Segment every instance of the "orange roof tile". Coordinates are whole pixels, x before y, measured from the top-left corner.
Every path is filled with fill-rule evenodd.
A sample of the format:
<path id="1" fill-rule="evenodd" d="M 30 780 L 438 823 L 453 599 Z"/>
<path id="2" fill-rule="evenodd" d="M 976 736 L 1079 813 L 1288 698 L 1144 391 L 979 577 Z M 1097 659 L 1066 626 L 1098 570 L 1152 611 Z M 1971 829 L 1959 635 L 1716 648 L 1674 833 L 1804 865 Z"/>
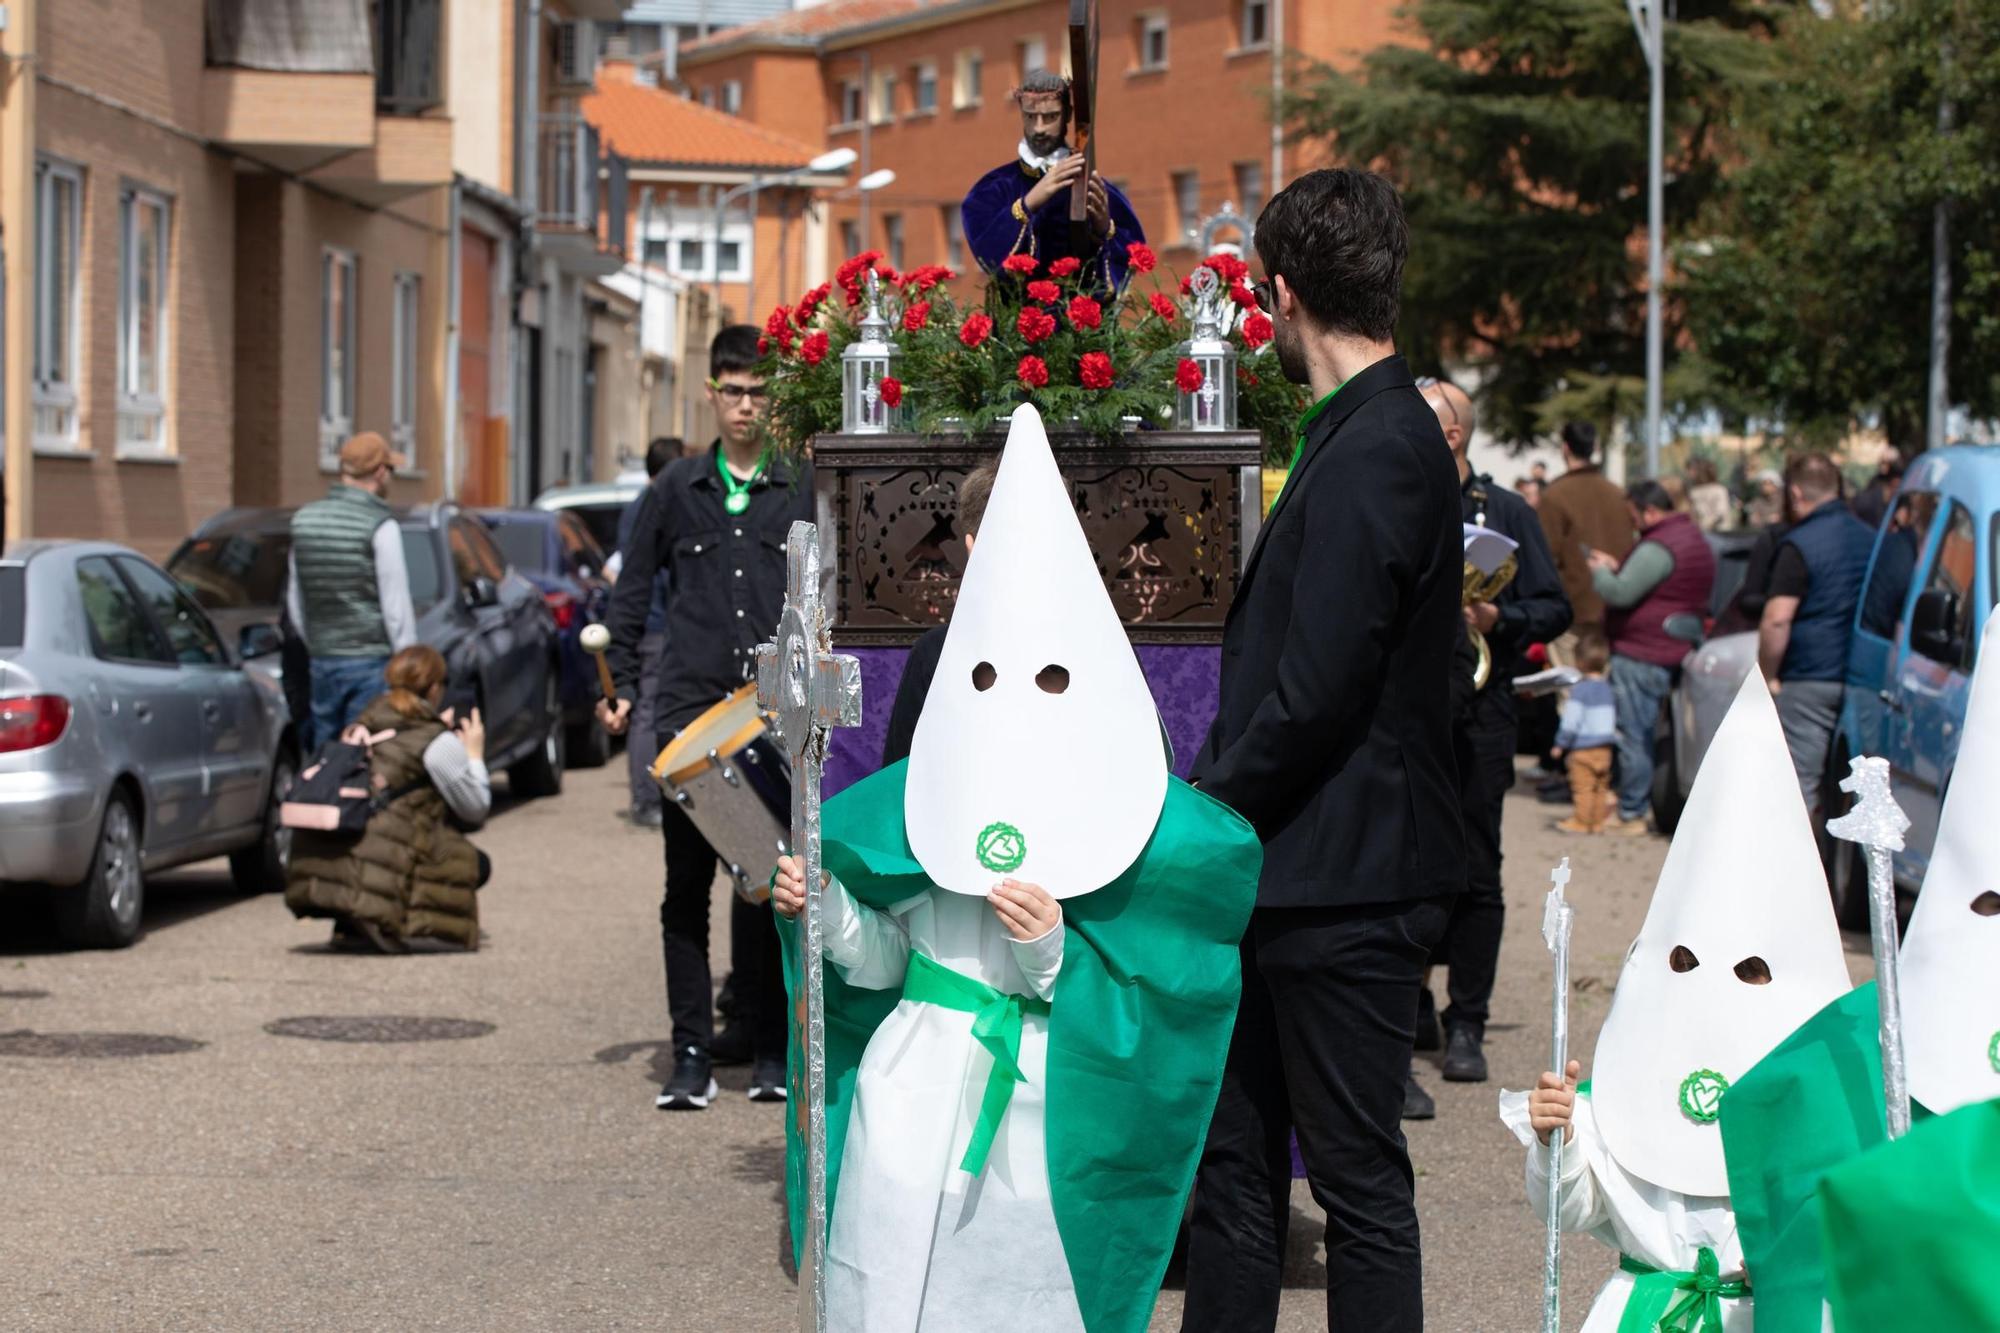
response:
<path id="1" fill-rule="evenodd" d="M 823 3 L 796 9 L 760 21 L 715 32 L 706 37 L 682 45 L 681 56 L 705 56 L 719 50 L 748 45 L 816 46 L 822 39 L 850 30 L 897 19 L 930 7 L 965 7 L 963 0 L 827 0 Z"/>
<path id="2" fill-rule="evenodd" d="M 632 61 L 606 61 L 601 64 L 596 88 L 581 100 L 582 113 L 612 150 L 640 164 L 704 166 L 735 168 L 793 168 L 805 166 L 818 151 L 804 143 L 663 89 L 637 84 Z"/>

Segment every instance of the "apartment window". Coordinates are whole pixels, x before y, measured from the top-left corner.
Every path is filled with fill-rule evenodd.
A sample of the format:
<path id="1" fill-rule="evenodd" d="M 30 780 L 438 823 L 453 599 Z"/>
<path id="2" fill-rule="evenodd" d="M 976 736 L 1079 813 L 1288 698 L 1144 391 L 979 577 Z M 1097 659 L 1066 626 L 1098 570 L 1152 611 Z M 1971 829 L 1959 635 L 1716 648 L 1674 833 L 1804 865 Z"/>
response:
<path id="1" fill-rule="evenodd" d="M 1191 237 L 1197 230 L 1200 212 L 1200 190 L 1198 173 L 1194 171 L 1182 171 L 1171 174 L 1171 191 L 1176 210 L 1176 226 L 1184 234 Z"/>
<path id="2" fill-rule="evenodd" d="M 647 241 L 648 250 L 660 255 L 669 272 L 677 277 L 698 281 L 714 281 L 718 276 L 715 266 L 719 261 L 722 280 L 745 281 L 749 274 L 751 247 L 749 223 L 743 220 L 727 222 L 718 243 L 712 221 L 680 223 L 663 230 Z"/>
<path id="3" fill-rule="evenodd" d="M 982 102 L 983 56 L 978 50 L 960 51 L 956 57 L 953 102 L 954 108 L 961 109 L 979 106 Z"/>
<path id="4" fill-rule="evenodd" d="M 904 265 L 904 231 L 903 218 L 897 214 L 886 214 L 883 219 L 885 257 L 890 265 L 900 271 Z"/>
<path id="5" fill-rule="evenodd" d="M 136 187 L 126 187 L 120 195 L 120 255 L 117 448 L 121 450 L 160 451 L 166 447 L 165 408 L 166 309 L 170 230 L 170 203 L 164 196 Z"/>
<path id="6" fill-rule="evenodd" d="M 1033 37 L 1020 41 L 1017 46 L 1017 55 L 1020 73 L 1023 78 L 1031 72 L 1048 69 L 1046 43 L 1042 37 Z"/>
<path id="7" fill-rule="evenodd" d="M 675 271 L 683 275 L 698 276 L 707 268 L 706 252 L 706 243 L 700 239 L 684 239 L 678 241 Z"/>
<path id="8" fill-rule="evenodd" d="M 863 88 L 859 81 L 848 80 L 841 84 L 840 124 L 844 126 L 855 126 L 861 124 L 863 117 Z"/>
<path id="9" fill-rule="evenodd" d="M 738 80 L 727 80 L 721 86 L 720 109 L 729 114 L 736 115 L 741 114 L 742 100 L 742 83 Z"/>
<path id="10" fill-rule="evenodd" d="M 1257 162 L 1239 162 L 1233 167 L 1235 188 L 1240 211 L 1246 216 L 1254 219 L 1261 211 L 1264 201 L 1264 166 Z"/>
<path id="11" fill-rule="evenodd" d="M 83 188 L 81 169 L 44 158 L 36 164 L 36 247 L 34 280 L 33 383 L 33 444 L 42 448 L 69 449 L 76 446 L 77 409 L 77 268 Z"/>
<path id="12" fill-rule="evenodd" d="M 881 71 L 875 74 L 872 82 L 870 117 L 873 124 L 884 124 L 893 120 L 895 112 L 895 97 L 896 77 L 893 72 Z"/>
<path id="13" fill-rule="evenodd" d="M 702 106 L 712 108 L 716 107 L 716 88 L 712 85 L 704 85 L 700 90 L 699 99 Z"/>
<path id="14" fill-rule="evenodd" d="M 1168 17 L 1163 11 L 1141 14 L 1136 21 L 1137 72 L 1151 72 L 1162 71 L 1167 67 L 1168 53 Z"/>
<path id="15" fill-rule="evenodd" d="M 392 339 L 392 392 L 391 439 L 395 450 L 413 458 L 416 437 L 420 335 L 421 279 L 418 274 L 403 271 L 395 276 Z"/>
<path id="16" fill-rule="evenodd" d="M 840 231 L 843 257 L 852 257 L 861 253 L 862 248 L 858 223 L 852 219 L 844 219 L 840 224 Z"/>
<path id="17" fill-rule="evenodd" d="M 947 265 L 956 268 L 963 268 L 965 261 L 965 242 L 961 207 L 956 204 L 947 204 L 940 207 L 941 218 L 945 240 L 945 261 Z"/>
<path id="18" fill-rule="evenodd" d="M 647 237 L 643 243 L 643 262 L 649 265 L 668 266 L 670 262 L 668 241 L 661 237 Z"/>
<path id="19" fill-rule="evenodd" d="M 937 110 L 937 97 L 938 75 L 936 66 L 929 62 L 916 66 L 913 71 L 913 114 L 931 114 Z"/>
<path id="20" fill-rule="evenodd" d="M 742 280 L 746 275 L 743 257 L 745 246 L 740 240 L 724 239 L 718 249 L 718 260 L 720 268 L 720 277 L 726 280 Z"/>
<path id="21" fill-rule="evenodd" d="M 1240 19 L 1239 46 L 1243 49 L 1266 47 L 1270 41 L 1269 19 L 1270 15 L 1270 0 L 1240 0 Z"/>
<path id="22" fill-rule="evenodd" d="M 338 466 L 338 450 L 354 431 L 356 395 L 356 257 L 349 251 L 326 249 L 322 255 L 322 312 L 320 453 L 322 468 L 331 469 Z"/>

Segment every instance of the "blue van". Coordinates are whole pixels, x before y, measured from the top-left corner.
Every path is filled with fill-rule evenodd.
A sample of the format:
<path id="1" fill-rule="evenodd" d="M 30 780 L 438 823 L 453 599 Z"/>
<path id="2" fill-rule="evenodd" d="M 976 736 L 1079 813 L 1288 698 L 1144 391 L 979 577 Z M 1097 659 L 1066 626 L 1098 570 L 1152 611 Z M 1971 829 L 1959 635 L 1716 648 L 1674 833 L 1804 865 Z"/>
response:
<path id="1" fill-rule="evenodd" d="M 1908 471 L 1876 541 L 1850 647 L 1841 726 L 1828 776 L 1826 810 L 1845 810 L 1852 799 L 1836 789 L 1852 755 L 1884 756 L 1890 764 L 1894 796 L 1911 821 L 1903 851 L 1892 857 L 1898 886 L 1914 892 L 1927 869 L 1964 719 L 1977 646 L 2000 589 L 2000 447 L 1955 446 L 1925 452 Z M 1843 925 L 1867 928 L 1865 863 L 1854 843 L 1830 849 L 1831 888 Z"/>

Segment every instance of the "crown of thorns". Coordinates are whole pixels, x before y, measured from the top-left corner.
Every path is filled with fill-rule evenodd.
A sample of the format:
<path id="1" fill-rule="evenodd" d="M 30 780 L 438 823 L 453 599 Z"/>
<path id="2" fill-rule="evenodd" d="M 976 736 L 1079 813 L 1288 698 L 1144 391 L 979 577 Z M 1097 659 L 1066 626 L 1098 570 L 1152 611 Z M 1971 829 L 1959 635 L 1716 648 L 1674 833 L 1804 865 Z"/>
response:
<path id="1" fill-rule="evenodd" d="M 1027 97 L 1058 97 L 1066 110 L 1071 106 L 1069 78 L 1047 71 L 1032 71 L 1025 76 L 1019 86 L 1010 91 L 1009 97 L 1018 105 Z"/>

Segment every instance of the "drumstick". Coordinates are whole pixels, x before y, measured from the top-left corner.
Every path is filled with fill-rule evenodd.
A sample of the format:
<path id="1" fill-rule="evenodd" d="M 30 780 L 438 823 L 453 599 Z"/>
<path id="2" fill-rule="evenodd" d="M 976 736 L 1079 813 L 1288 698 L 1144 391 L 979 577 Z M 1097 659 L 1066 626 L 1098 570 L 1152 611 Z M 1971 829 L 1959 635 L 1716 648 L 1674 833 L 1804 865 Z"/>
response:
<path id="1" fill-rule="evenodd" d="M 580 634 L 580 645 L 594 657 L 600 687 L 605 701 L 615 708 L 617 700 L 613 679 L 605 655 L 611 641 L 610 631 L 604 625 L 594 623 L 584 627 Z"/>

